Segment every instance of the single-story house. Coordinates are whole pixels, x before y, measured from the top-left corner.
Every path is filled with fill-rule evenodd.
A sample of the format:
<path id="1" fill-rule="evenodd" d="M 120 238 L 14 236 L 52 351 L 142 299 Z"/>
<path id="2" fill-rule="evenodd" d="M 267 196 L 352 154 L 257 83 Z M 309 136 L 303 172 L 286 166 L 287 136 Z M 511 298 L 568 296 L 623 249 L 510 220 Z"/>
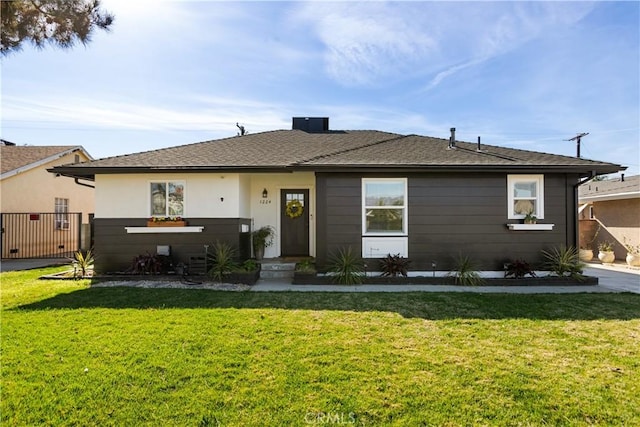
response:
<path id="1" fill-rule="evenodd" d="M 584 247 L 588 246 L 597 253 L 598 245 L 605 241 L 612 244 L 617 259 L 624 260 L 627 253 L 624 243 L 634 246 L 640 245 L 640 175 L 626 177 L 623 173 L 620 177 L 585 183 L 579 187 L 579 217 L 580 245 Z"/>
<path id="2" fill-rule="evenodd" d="M 79 186 L 72 180 L 46 172 L 52 167 L 94 160 L 82 146 L 34 146 L 18 145 L 10 141 L 0 140 L 0 221 L 2 225 L 2 243 L 1 248 L 2 258 L 67 257 L 82 246 L 81 238 L 84 238 L 85 247 L 89 247 L 89 217 L 94 211 L 94 190 L 91 185 Z"/>
<path id="3" fill-rule="evenodd" d="M 381 258 L 390 253 L 410 258 L 412 270 L 450 269 L 457 254 L 468 255 L 484 270 L 502 269 L 505 259 L 521 258 L 533 263 L 542 261 L 540 250 L 578 243 L 577 189 L 584 180 L 625 169 L 619 165 L 578 158 L 458 141 L 452 128 L 449 139 L 369 130 L 329 130 L 329 118 L 294 117 L 292 129 L 257 133 L 56 167 L 50 172 L 95 181 L 96 199 L 94 234 L 98 271 L 124 270 L 135 255 L 156 251 L 157 246 L 170 246 L 173 259 L 186 261 L 192 256 L 203 254 L 206 246 L 219 239 L 237 246 L 243 257 L 250 257 L 249 231 L 269 224 L 276 229 L 274 244 L 266 249 L 265 257 L 314 256 L 319 270 L 326 269 L 330 253 L 349 246 L 364 258 Z M 147 227 L 147 220 L 154 216 L 183 217 L 188 223 L 182 227 Z M 523 224 L 527 212 L 537 216 L 538 224 Z"/>

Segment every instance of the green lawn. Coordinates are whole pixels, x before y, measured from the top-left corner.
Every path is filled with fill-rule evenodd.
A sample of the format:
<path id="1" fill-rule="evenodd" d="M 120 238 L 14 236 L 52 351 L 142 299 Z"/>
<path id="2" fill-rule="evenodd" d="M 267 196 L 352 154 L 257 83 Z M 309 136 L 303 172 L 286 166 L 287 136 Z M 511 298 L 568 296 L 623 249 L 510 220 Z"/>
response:
<path id="1" fill-rule="evenodd" d="M 2 356 L 1 425 L 221 425 L 225 426 L 384 425 L 412 426 L 425 425 L 640 425 L 640 294 L 519 295 L 422 293 L 242 293 L 193 290 L 118 288 L 89 288 L 89 282 L 37 281 L 36 277 L 47 270 L 2 274 L 1 348 Z"/>

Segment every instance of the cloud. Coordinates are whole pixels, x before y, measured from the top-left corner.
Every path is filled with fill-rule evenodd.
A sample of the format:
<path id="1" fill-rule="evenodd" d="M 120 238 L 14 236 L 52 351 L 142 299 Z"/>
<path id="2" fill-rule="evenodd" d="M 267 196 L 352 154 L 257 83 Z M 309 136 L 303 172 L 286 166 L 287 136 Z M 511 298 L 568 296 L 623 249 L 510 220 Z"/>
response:
<path id="1" fill-rule="evenodd" d="M 594 3 L 584 2 L 491 2 L 463 3 L 456 2 L 346 3 L 323 3 L 313 2 L 300 5 L 295 16 L 303 24 L 310 27 L 324 47 L 325 72 L 333 79 L 346 86 L 385 84 L 389 78 L 398 79 L 397 73 L 409 78 L 420 75 L 431 76 L 426 87 L 433 88 L 451 75 L 514 49 L 551 29 L 573 25 L 592 10 Z"/>
<path id="2" fill-rule="evenodd" d="M 202 97 L 193 99 L 188 107 L 150 105 L 136 100 L 124 98 L 109 100 L 96 100 L 92 98 L 61 98 L 55 97 L 30 100 L 7 95 L 3 99 L 3 127 L 8 128 L 26 126 L 38 129 L 55 128 L 102 128 L 126 130 L 165 131 L 205 131 L 228 134 L 238 121 L 245 124 L 253 132 L 272 129 L 276 126 L 284 126 L 280 109 L 276 105 L 247 100 Z"/>

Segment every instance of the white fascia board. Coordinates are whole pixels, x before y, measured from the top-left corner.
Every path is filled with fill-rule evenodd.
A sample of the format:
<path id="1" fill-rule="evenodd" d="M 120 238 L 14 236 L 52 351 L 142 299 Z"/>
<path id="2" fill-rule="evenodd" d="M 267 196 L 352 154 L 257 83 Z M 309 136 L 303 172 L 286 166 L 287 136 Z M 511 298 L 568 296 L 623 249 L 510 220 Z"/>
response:
<path id="1" fill-rule="evenodd" d="M 4 173 L 0 175 L 0 180 L 8 178 L 27 171 L 44 165 L 74 152 L 79 151 L 85 155 L 90 161 L 94 160 L 84 149 L 82 146 L 75 146 L 54 155 L 50 156 L 29 164 L 10 171 Z"/>
<path id="2" fill-rule="evenodd" d="M 627 199 L 640 198 L 640 191 L 631 192 L 608 194 L 597 195 L 581 197 L 579 199 L 579 203 L 585 203 L 599 201 L 603 201 L 620 200 Z"/>

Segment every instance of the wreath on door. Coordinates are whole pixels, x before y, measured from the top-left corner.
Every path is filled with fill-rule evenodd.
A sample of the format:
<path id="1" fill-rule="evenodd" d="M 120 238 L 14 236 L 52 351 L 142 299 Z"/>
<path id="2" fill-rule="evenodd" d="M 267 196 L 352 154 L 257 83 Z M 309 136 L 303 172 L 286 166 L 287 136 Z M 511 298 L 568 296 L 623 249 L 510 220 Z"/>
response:
<path id="1" fill-rule="evenodd" d="M 292 200 L 288 202 L 286 206 L 285 213 L 289 218 L 296 218 L 302 215 L 304 210 L 303 206 L 300 201 L 296 200 Z"/>

